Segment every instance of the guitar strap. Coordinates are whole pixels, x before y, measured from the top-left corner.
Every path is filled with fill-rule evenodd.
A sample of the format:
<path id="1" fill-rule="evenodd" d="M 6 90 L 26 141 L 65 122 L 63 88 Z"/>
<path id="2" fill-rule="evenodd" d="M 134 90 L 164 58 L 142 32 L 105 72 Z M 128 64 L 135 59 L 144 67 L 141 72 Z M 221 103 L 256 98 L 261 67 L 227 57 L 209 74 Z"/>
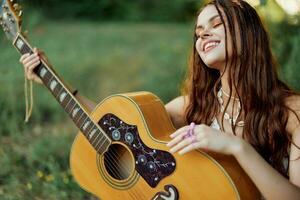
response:
<path id="1" fill-rule="evenodd" d="M 29 120 L 29 119 L 31 116 L 33 108 L 33 87 L 32 80 L 29 80 L 29 91 L 28 88 L 28 79 L 26 78 L 26 74 L 24 70 L 24 89 L 25 99 L 25 103 L 26 107 L 25 120 L 24 120 L 26 124 Z M 30 96 L 30 100 L 29 98 Z"/>

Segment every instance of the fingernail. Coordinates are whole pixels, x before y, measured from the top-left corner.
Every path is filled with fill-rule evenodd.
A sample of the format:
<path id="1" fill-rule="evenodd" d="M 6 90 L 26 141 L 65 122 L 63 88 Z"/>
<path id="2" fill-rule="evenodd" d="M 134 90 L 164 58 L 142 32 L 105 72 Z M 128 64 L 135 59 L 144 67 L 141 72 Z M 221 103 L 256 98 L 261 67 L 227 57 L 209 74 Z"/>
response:
<path id="1" fill-rule="evenodd" d="M 169 147 L 170 146 L 170 142 L 165 145 Z"/>

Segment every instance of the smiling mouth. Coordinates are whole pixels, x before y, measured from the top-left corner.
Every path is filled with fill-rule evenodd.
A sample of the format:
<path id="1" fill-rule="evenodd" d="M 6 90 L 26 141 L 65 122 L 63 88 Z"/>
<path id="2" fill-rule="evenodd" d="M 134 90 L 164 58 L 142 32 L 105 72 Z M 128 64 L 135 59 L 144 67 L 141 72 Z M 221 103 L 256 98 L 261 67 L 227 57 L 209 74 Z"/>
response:
<path id="1" fill-rule="evenodd" d="M 204 45 L 203 49 L 204 53 L 206 53 L 211 50 L 218 46 L 220 43 L 220 41 L 211 41 L 213 42 L 209 42 Z"/>

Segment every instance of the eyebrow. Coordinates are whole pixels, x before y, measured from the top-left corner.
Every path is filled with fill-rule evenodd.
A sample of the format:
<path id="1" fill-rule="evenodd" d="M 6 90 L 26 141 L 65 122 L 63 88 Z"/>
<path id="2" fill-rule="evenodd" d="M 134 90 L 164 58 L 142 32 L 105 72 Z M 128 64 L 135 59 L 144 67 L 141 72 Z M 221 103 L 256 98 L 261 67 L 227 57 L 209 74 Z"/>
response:
<path id="1" fill-rule="evenodd" d="M 207 21 L 209 22 L 213 21 L 215 18 L 219 17 L 221 17 L 217 14 L 213 16 Z M 196 29 L 199 29 L 204 27 L 201 25 L 197 25 Z"/>

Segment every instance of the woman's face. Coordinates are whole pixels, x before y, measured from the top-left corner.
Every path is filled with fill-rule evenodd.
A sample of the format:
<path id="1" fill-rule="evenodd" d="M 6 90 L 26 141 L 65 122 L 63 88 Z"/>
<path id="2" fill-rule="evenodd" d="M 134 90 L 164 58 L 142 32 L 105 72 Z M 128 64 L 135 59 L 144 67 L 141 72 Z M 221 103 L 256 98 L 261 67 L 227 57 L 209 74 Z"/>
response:
<path id="1" fill-rule="evenodd" d="M 225 34 L 225 29 L 220 16 L 219 15 L 217 10 L 214 5 L 207 5 L 201 12 L 198 17 L 197 21 L 196 30 L 195 32 L 197 36 L 197 40 L 195 46 L 198 53 L 205 64 L 210 67 L 215 69 L 222 70 L 224 69 L 226 63 Z M 232 50 L 231 45 L 231 39 L 228 33 L 228 55 L 230 59 Z M 223 16 L 225 22 L 226 24 L 226 20 Z"/>

